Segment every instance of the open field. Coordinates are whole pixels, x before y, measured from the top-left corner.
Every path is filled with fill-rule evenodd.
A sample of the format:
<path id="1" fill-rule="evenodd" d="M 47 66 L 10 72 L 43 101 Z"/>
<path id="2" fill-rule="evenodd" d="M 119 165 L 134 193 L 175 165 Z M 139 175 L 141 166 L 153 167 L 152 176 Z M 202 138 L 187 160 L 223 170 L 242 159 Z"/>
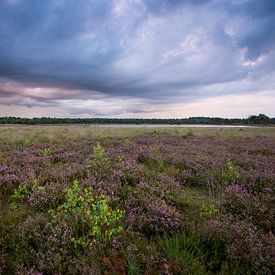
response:
<path id="1" fill-rule="evenodd" d="M 23 144 L 28 140 L 41 143 L 72 141 L 82 139 L 88 139 L 112 137 L 131 137 L 139 135 L 146 135 L 146 134 L 154 136 L 167 135 L 183 136 L 187 134 L 189 129 L 191 129 L 193 134 L 197 136 L 212 136 L 229 138 L 234 137 L 266 136 L 275 137 L 275 127 L 230 127 L 226 126 L 208 127 L 207 126 L 201 127 L 193 127 L 189 126 L 183 127 L 169 126 L 171 127 L 134 125 L 130 127 L 121 125 L 114 125 L 106 126 L 102 125 L 98 126 L 90 125 L 40 126 L 5 125 L 0 125 L 0 140 L 2 143 L 15 144 Z"/>
<path id="2" fill-rule="evenodd" d="M 0 274 L 109 274 L 274 274 L 274 225 L 275 141 L 275 128 L 244 128 L 120 127 L 74 126 L 0 126 L 0 139 Z"/>

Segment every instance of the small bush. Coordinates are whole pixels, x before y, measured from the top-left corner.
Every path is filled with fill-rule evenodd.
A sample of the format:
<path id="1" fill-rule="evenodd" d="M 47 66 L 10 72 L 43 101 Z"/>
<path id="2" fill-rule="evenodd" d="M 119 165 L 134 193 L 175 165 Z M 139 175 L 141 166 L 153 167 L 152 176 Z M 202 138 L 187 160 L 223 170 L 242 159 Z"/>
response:
<path id="1" fill-rule="evenodd" d="M 236 183 L 237 180 L 239 176 L 239 174 L 237 170 L 230 159 L 228 159 L 226 164 L 226 168 L 224 170 L 221 174 L 220 179 L 220 183 L 223 185 L 227 185 Z"/>
<path id="2" fill-rule="evenodd" d="M 47 157 L 47 156 L 51 156 L 53 152 L 52 151 L 50 148 L 45 148 L 42 150 L 41 151 L 42 156 Z"/>
<path id="3" fill-rule="evenodd" d="M 6 168 L 4 167 L 6 166 L 0 165 L 0 190 L 2 194 L 9 195 L 14 192 L 15 188 L 18 187 L 19 184 L 21 180 L 20 179 L 18 176 L 7 169 L 7 171 L 2 171 L 3 173 L 2 172 L 1 174 L 1 170 Z"/>
<path id="4" fill-rule="evenodd" d="M 179 211 L 173 206 L 169 205 L 163 200 L 153 201 L 152 198 L 152 202 L 148 203 L 144 201 L 139 203 L 142 205 L 129 210 L 129 212 L 127 216 L 128 226 L 133 228 L 135 230 L 140 230 L 147 235 L 162 234 L 166 232 L 176 230 L 180 227 L 181 215 Z"/>
<path id="5" fill-rule="evenodd" d="M 194 135 L 194 133 L 192 129 L 188 129 L 185 135 L 188 137 L 193 137 Z"/>
<path id="6" fill-rule="evenodd" d="M 219 210 L 218 209 L 215 205 L 209 204 L 202 204 L 201 207 L 199 214 L 201 218 L 207 219 L 214 218 L 217 214 Z"/>
<path id="7" fill-rule="evenodd" d="M 16 190 L 15 188 L 14 194 L 13 192 L 12 198 L 19 201 L 22 201 L 28 197 L 32 192 L 32 191 L 28 186 L 24 185 L 20 185 Z"/>
<path id="8" fill-rule="evenodd" d="M 32 141 L 31 140 L 27 138 L 27 139 L 24 140 L 24 146 L 31 146 L 32 145 Z"/>
<path id="9" fill-rule="evenodd" d="M 106 157 L 104 148 L 99 144 L 101 143 L 97 143 L 97 144 L 93 149 L 93 158 L 96 163 L 100 164 L 104 163 L 107 159 Z"/>
<path id="10" fill-rule="evenodd" d="M 101 146 L 99 142 L 93 148 L 93 152 L 92 154 L 93 160 L 92 164 L 87 165 L 86 168 L 91 168 L 100 169 L 104 168 L 105 165 L 108 160 L 108 158 L 106 156 L 104 148 Z"/>
<path id="11" fill-rule="evenodd" d="M 169 133 L 170 132 L 166 129 L 155 129 L 153 130 L 149 133 L 153 136 L 157 136 L 168 135 Z"/>
<path id="12" fill-rule="evenodd" d="M 225 212 L 230 214 L 236 216 L 236 218 L 249 219 L 252 223 L 256 225 L 263 230 L 267 232 L 271 231 L 274 225 L 273 211 L 270 211 L 273 199 L 272 198 L 272 194 L 268 193 L 264 193 L 256 195 L 254 195 L 245 188 L 237 184 L 235 184 L 227 187 L 223 193 L 223 199 L 222 206 Z"/>
<path id="13" fill-rule="evenodd" d="M 64 186 L 60 184 L 54 184 L 50 183 L 43 186 L 38 186 L 34 188 L 33 189 L 30 195 L 29 193 L 28 196 L 27 200 L 28 204 L 36 208 L 41 210 L 46 209 L 53 208 L 57 207 L 64 198 Z"/>
<path id="14" fill-rule="evenodd" d="M 133 143 L 129 138 L 125 138 L 123 141 L 123 146 L 126 146 L 127 147 L 133 144 Z"/>
<path id="15" fill-rule="evenodd" d="M 70 220 L 75 220 L 76 237 L 72 240 L 75 245 L 80 245 L 84 247 L 91 245 L 93 240 L 95 241 L 99 240 L 104 242 L 109 240 L 123 229 L 121 222 L 124 217 L 125 213 L 123 210 L 113 209 L 109 206 L 105 197 L 104 196 L 98 197 L 93 197 L 92 189 L 88 187 L 83 190 L 80 187 L 77 180 L 75 180 L 72 187 L 66 191 L 66 198 L 64 203 L 58 207 L 56 211 L 51 211 L 53 218 L 60 216 Z M 91 231 L 91 236 L 88 235 Z"/>

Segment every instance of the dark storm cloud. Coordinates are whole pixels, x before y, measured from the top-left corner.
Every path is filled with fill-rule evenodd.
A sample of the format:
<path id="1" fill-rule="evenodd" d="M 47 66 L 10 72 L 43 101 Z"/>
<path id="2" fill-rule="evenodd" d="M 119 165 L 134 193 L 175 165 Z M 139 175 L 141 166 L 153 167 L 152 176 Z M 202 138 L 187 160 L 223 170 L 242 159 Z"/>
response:
<path id="1" fill-rule="evenodd" d="M 239 14 L 247 16 L 250 20 L 250 24 L 252 25 L 253 31 L 248 32 L 240 38 L 239 45 L 248 48 L 248 57 L 254 59 L 263 53 L 270 52 L 268 51 L 274 50 L 275 42 L 275 1 L 271 0 L 257 1 L 259 0 L 255 0 L 251 1 L 248 1 L 239 7 L 235 7 L 234 11 Z"/>
<path id="2" fill-rule="evenodd" d="M 187 101 L 214 96 L 233 93 L 258 92 L 262 89 L 274 90 L 275 48 L 275 1 L 271 0 L 181 0 L 84 0 L 1 0 L 0 5 L 0 104 L 22 104 L 27 106 L 58 105 L 63 100 L 102 100 L 106 98 L 122 98 L 143 100 L 151 104 L 155 103 Z M 271 80 L 269 86 L 261 80 L 265 75 L 269 75 Z M 138 109 L 133 105 L 132 113 L 145 112 L 146 107 Z M 242 88 L 237 84 L 242 81 L 246 83 Z"/>

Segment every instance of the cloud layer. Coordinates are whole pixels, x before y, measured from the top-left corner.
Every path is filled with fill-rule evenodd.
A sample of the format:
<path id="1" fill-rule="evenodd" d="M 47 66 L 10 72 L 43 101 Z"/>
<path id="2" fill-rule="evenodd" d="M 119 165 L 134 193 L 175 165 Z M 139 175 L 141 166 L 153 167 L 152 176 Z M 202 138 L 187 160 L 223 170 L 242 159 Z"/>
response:
<path id="1" fill-rule="evenodd" d="M 1 0 L 0 5 L 0 115 L 10 115 L 15 114 L 25 116 L 48 115 L 65 116 L 172 117 L 197 115 L 245 116 L 256 111 L 254 105 L 259 103 L 257 110 L 275 116 L 273 105 L 275 97 L 275 2 L 271 0 L 260 1 L 256 0 L 143 0 Z M 236 100 L 244 97 L 256 100 L 254 104 L 249 100 L 244 101 L 237 111 L 232 107 L 232 113 L 226 111 L 223 115 L 224 105 L 231 102 L 222 101 L 232 97 Z M 205 105 L 201 111 L 189 109 L 190 104 L 195 109 L 200 107 L 203 101 Z M 269 97 L 268 103 L 262 103 Z"/>

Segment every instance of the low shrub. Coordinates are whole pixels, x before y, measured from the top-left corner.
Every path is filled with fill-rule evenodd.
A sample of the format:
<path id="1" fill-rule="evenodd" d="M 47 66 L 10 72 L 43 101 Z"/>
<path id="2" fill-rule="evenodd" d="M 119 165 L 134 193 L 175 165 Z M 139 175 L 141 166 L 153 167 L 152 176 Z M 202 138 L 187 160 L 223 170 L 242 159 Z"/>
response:
<path id="1" fill-rule="evenodd" d="M 18 185 L 20 186 L 16 189 L 15 189 L 13 194 L 12 197 L 15 200 L 22 201 L 28 197 L 32 192 L 32 191 L 29 186 L 23 185 Z"/>
<path id="2" fill-rule="evenodd" d="M 236 183 L 239 176 L 239 174 L 236 168 L 233 164 L 231 160 L 229 158 L 226 163 L 226 167 L 225 168 L 222 172 L 220 176 L 220 183 L 223 185 L 227 185 Z"/>
<path id="3" fill-rule="evenodd" d="M 109 240 L 118 233 L 123 230 L 121 223 L 125 215 L 125 211 L 117 209 L 113 209 L 108 205 L 107 200 L 104 196 L 98 197 L 94 197 L 91 188 L 87 187 L 82 190 L 79 185 L 77 180 L 75 180 L 71 188 L 67 189 L 64 203 L 58 207 L 56 211 L 51 211 L 52 216 L 55 220 L 57 217 L 69 220 L 75 220 L 75 228 L 76 236 L 73 240 L 74 244 L 79 245 L 86 248 L 94 242 L 92 241 L 102 241 L 104 242 Z"/>
<path id="4" fill-rule="evenodd" d="M 194 135 L 194 133 L 192 129 L 188 129 L 185 135 L 185 136 L 189 137 L 193 137 Z"/>
<path id="5" fill-rule="evenodd" d="M 51 149 L 49 148 L 45 148 L 41 150 L 41 152 L 42 156 L 47 157 L 51 156 L 53 153 Z"/>
<path id="6" fill-rule="evenodd" d="M 153 201 L 151 198 L 152 202 L 141 201 L 134 207 L 130 205 L 126 221 L 127 221 L 127 226 L 136 230 L 140 230 L 147 235 L 162 234 L 166 232 L 175 230 L 180 227 L 181 215 L 174 206 L 168 205 L 165 201 L 161 200 Z"/>

